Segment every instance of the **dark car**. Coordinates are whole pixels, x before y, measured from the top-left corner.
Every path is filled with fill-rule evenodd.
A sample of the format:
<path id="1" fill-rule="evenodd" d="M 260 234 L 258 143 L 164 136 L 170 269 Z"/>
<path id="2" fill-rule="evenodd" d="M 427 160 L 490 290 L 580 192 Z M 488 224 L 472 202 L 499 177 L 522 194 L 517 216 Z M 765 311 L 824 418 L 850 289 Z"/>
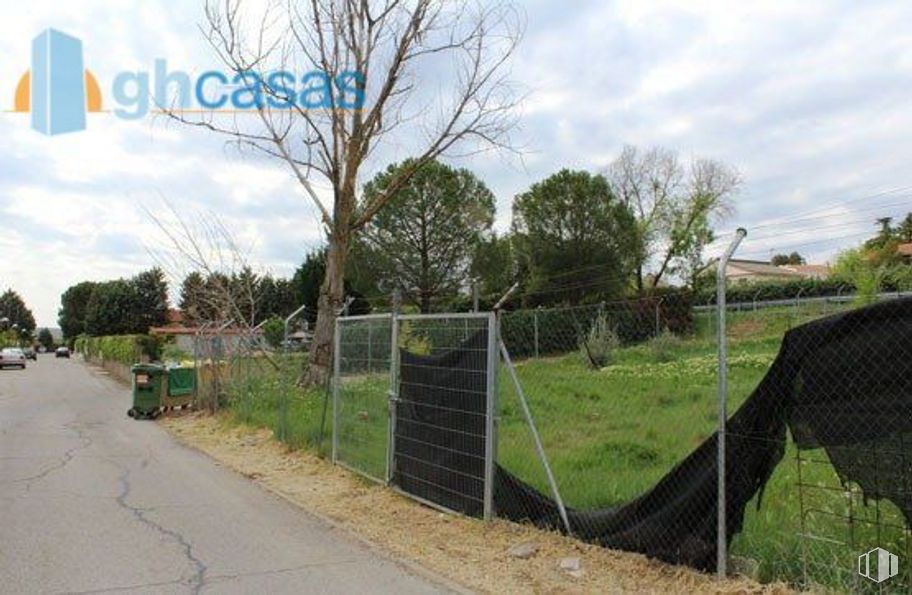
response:
<path id="1" fill-rule="evenodd" d="M 31 347 L 27 347 L 22 350 L 25 357 L 29 359 L 37 361 L 37 354 L 35 350 Z"/>
<path id="2" fill-rule="evenodd" d="M 70 350 L 64 346 L 60 346 L 55 351 L 55 358 L 70 358 Z"/>

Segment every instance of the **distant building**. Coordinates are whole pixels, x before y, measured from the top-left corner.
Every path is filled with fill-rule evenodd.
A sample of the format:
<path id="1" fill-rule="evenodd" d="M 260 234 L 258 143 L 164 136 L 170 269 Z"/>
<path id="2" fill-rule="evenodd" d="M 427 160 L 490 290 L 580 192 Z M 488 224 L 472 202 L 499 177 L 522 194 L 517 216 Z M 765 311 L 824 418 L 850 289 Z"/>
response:
<path id="1" fill-rule="evenodd" d="M 181 326 L 184 320 L 183 312 L 179 309 L 169 308 L 166 315 L 166 325 L 170 326 L 172 325 Z"/>
<path id="2" fill-rule="evenodd" d="M 741 259 L 731 259 L 726 270 L 726 277 L 729 282 L 738 283 L 742 282 L 773 281 L 789 281 L 805 279 L 824 279 L 829 275 L 830 269 L 828 265 L 785 265 L 777 266 L 765 261 L 761 261 Z"/>
<path id="3" fill-rule="evenodd" d="M 801 265 L 781 265 L 780 268 L 796 272 L 800 274 L 805 278 L 821 280 L 826 278 L 830 275 L 831 270 L 829 265 L 803 264 Z"/>
<path id="4" fill-rule="evenodd" d="M 222 357 L 230 354 L 242 347 L 257 349 L 261 346 L 263 336 L 261 330 L 251 331 L 234 327 L 222 330 L 218 332 L 211 328 L 189 327 L 178 325 L 149 328 L 149 334 L 171 340 L 180 349 L 189 354 L 197 353 L 202 357 Z"/>

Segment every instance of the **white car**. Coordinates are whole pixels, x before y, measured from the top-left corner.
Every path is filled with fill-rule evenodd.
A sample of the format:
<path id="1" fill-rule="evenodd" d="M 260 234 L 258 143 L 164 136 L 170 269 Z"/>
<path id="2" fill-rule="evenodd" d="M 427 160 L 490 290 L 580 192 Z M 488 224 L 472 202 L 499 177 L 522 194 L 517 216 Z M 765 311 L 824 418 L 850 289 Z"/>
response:
<path id="1" fill-rule="evenodd" d="M 0 350 L 0 368 L 9 367 L 17 367 L 21 369 L 26 369 L 26 357 L 22 349 L 9 347 Z"/>

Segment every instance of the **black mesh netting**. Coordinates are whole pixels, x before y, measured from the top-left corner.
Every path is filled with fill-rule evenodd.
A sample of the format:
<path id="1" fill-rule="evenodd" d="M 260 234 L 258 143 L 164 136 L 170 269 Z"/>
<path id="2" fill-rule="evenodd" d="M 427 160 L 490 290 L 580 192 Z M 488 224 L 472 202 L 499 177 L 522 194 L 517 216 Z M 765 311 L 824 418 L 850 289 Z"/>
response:
<path id="1" fill-rule="evenodd" d="M 901 298 L 811 322 L 786 332 L 780 351 L 764 379 L 728 422 L 726 441 L 727 538 L 740 531 L 746 505 L 763 487 L 784 454 L 788 426 L 799 449 L 824 447 L 842 481 L 855 481 L 869 498 L 888 498 L 912 521 L 912 360 L 907 349 L 912 343 L 912 299 Z M 394 481 L 408 492 L 468 514 L 480 515 L 483 489 L 484 428 L 486 359 L 470 346 L 484 344 L 485 337 L 478 333 L 459 349 L 428 357 L 402 352 L 399 417 L 395 450 L 409 449 L 397 460 Z M 590 510 L 567 510 L 574 536 L 607 547 L 638 552 L 663 560 L 708 570 L 716 568 L 717 448 L 714 434 L 671 470 L 652 489 L 621 507 Z M 564 530 L 555 502 L 498 465 L 495 478 L 494 505 L 499 516 L 557 530 Z"/>

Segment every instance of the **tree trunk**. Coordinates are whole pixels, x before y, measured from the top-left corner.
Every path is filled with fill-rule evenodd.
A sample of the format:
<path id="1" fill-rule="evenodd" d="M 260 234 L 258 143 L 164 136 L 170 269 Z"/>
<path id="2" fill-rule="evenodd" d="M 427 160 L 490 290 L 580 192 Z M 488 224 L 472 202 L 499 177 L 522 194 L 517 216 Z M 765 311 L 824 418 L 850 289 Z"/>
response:
<path id="1" fill-rule="evenodd" d="M 344 276 L 348 247 L 348 233 L 335 231 L 330 238 L 327 251 L 325 275 L 320 290 L 317 316 L 307 369 L 303 381 L 306 386 L 321 386 L 326 384 L 332 372 L 334 331 L 336 317 L 344 302 Z"/>

